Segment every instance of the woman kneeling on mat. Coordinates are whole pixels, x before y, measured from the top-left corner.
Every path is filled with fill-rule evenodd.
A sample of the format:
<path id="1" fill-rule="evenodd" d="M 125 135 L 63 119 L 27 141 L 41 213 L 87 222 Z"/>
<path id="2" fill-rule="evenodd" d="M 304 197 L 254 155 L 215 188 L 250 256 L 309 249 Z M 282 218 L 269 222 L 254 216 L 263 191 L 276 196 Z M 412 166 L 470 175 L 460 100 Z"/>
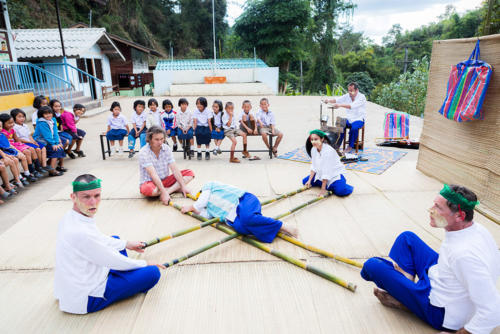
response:
<path id="1" fill-rule="evenodd" d="M 85 174 L 77 177 L 73 183 L 73 192 L 71 196 L 73 207 L 60 221 L 57 234 L 56 251 L 55 281 L 54 288 L 55 297 L 59 300 L 59 308 L 65 312 L 77 314 L 84 314 L 98 311 L 117 301 L 130 297 L 141 292 L 146 292 L 156 284 L 160 277 L 159 267 L 165 269 L 163 265 L 143 260 L 138 260 L 127 257 L 127 249 L 143 253 L 144 242 L 123 240 L 116 236 L 112 237 L 102 234 L 97 227 L 93 218 L 97 211 L 101 198 L 101 181 L 91 174 Z"/>
<path id="2" fill-rule="evenodd" d="M 285 226 L 282 222 L 269 217 L 263 216 L 261 212 L 261 205 L 257 197 L 250 193 L 230 185 L 225 184 L 218 182 L 208 182 L 202 188 L 201 195 L 195 203 L 182 208 L 183 213 L 190 212 L 194 212 L 208 219 L 218 217 L 223 222 L 234 228 L 238 233 L 246 235 L 254 235 L 258 240 L 268 243 L 272 242 L 279 231 L 295 237 L 297 236 L 297 229 L 289 226 Z"/>
<path id="3" fill-rule="evenodd" d="M 312 130 L 306 142 L 306 150 L 312 161 L 311 170 L 310 175 L 305 177 L 301 182 L 307 187 L 320 187 L 321 189 L 319 196 L 324 196 L 329 190 L 338 196 L 345 196 L 350 195 L 353 191 L 353 187 L 347 184 L 344 176 L 345 168 L 335 150 L 330 144 L 326 133 L 320 130 Z"/>

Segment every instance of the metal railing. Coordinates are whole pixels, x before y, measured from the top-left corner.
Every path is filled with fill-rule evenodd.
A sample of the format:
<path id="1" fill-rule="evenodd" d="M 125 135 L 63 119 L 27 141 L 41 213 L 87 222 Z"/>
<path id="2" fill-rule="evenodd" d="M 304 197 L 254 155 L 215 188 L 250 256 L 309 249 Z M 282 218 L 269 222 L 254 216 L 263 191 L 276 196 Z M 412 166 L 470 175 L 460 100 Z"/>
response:
<path id="1" fill-rule="evenodd" d="M 102 86 L 105 81 L 94 76 L 68 63 L 42 63 L 37 65 L 58 76 L 70 81 L 77 91 L 82 91 L 85 96 L 90 96 L 93 100 L 97 100 L 102 103 Z"/>
<path id="2" fill-rule="evenodd" d="M 31 91 L 36 95 L 43 95 L 53 99 L 70 99 L 72 103 L 72 94 L 73 88 L 71 82 L 55 74 L 28 62 L 0 62 L 0 94 L 4 95 L 9 94 L 27 92 Z"/>

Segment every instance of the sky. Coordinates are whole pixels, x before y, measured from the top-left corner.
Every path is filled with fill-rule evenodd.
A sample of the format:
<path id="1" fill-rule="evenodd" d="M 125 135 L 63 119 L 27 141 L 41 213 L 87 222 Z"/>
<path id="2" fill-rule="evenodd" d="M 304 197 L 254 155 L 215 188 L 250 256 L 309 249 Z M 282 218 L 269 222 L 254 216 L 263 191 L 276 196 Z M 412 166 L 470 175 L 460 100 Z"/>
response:
<path id="1" fill-rule="evenodd" d="M 362 32 L 376 43 L 381 44 L 383 38 L 394 24 L 398 23 L 402 26 L 403 30 L 411 30 L 430 23 L 438 21 L 438 16 L 444 13 L 447 5 L 450 4 L 454 6 L 458 13 L 462 14 L 468 10 L 476 8 L 481 5 L 481 0 L 353 0 L 357 7 L 354 11 L 354 15 L 349 19 L 349 23 L 353 26 L 355 31 Z M 243 11 L 244 0 L 227 0 L 228 15 L 227 19 L 229 24 L 232 25 L 234 21 Z M 347 22 L 344 17 L 341 22 Z"/>

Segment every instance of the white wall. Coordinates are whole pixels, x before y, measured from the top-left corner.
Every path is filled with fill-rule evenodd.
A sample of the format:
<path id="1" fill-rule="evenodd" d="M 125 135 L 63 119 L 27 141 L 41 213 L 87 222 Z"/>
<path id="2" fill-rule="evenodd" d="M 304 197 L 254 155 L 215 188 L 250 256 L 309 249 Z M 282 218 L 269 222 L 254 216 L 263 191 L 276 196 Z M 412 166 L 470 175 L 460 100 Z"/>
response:
<path id="1" fill-rule="evenodd" d="M 182 70 L 178 71 L 158 70 L 153 70 L 155 90 L 155 95 L 168 95 L 172 84 L 203 84 L 205 76 L 214 76 L 214 72 L 211 70 Z M 215 76 L 225 76 L 228 83 L 242 83 L 261 82 L 267 84 L 276 94 L 278 93 L 279 75 L 279 67 L 268 67 L 266 68 L 234 69 L 218 70 L 215 72 Z"/>

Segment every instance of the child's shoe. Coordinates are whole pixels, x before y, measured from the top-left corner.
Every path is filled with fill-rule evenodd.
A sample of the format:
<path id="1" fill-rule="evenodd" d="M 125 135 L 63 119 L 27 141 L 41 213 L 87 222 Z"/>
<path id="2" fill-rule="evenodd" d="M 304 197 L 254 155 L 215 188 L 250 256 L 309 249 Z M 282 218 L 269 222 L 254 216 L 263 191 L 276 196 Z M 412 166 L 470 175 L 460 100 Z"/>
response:
<path id="1" fill-rule="evenodd" d="M 218 154 L 222 154 L 222 150 L 219 148 L 218 147 L 217 152 Z"/>
<path id="2" fill-rule="evenodd" d="M 174 143 L 173 147 L 173 151 L 176 152 L 178 148 L 178 147 L 177 143 Z"/>
<path id="3" fill-rule="evenodd" d="M 26 175 L 27 180 L 32 183 L 36 182 L 37 180 L 37 179 L 34 175 L 30 174 L 28 175 Z"/>
<path id="4" fill-rule="evenodd" d="M 72 153 L 69 149 L 67 152 L 66 150 L 66 153 L 71 159 L 75 159 L 76 157 L 73 153 L 73 151 Z"/>
<path id="5" fill-rule="evenodd" d="M 212 152 L 214 155 L 215 157 L 217 154 L 217 149 L 214 148 L 212 151 Z"/>
<path id="6" fill-rule="evenodd" d="M 242 152 L 243 158 L 249 158 L 251 157 L 248 151 L 245 150 Z"/>
<path id="7" fill-rule="evenodd" d="M 68 171 L 68 169 L 60 166 L 58 166 L 57 168 L 56 166 L 56 171 L 63 172 L 63 173 Z"/>
<path id="8" fill-rule="evenodd" d="M 21 178 L 21 186 L 19 183 L 15 183 L 22 188 L 24 188 L 23 185 L 26 186 L 28 186 L 30 184 L 26 178 Z"/>
<path id="9" fill-rule="evenodd" d="M 86 156 L 82 150 L 74 150 L 72 151 L 78 155 L 78 157 L 86 157 Z"/>
<path id="10" fill-rule="evenodd" d="M 202 154 L 203 153 L 199 152 L 197 154 L 197 160 L 202 160 Z"/>
<path id="11" fill-rule="evenodd" d="M 206 151 L 208 152 L 205 152 L 205 160 L 210 160 L 210 152 Z"/>
<path id="12" fill-rule="evenodd" d="M 128 158 L 132 158 L 134 156 L 135 152 L 131 150 L 129 153 Z"/>

